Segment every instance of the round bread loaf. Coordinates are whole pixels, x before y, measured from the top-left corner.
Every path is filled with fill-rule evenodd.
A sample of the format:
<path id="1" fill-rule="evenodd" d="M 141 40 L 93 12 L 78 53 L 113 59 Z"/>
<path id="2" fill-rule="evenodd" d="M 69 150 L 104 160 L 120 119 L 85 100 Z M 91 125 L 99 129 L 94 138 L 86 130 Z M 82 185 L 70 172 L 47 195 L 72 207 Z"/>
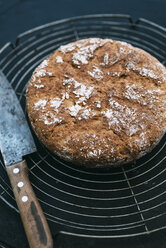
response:
<path id="1" fill-rule="evenodd" d="M 81 40 L 62 46 L 53 53 L 36 68 L 30 80 L 27 90 L 26 99 L 28 116 L 37 135 L 42 142 L 54 153 L 63 159 L 71 162 L 77 165 L 83 165 L 87 167 L 108 167 L 115 166 L 135 160 L 153 149 L 153 148 L 160 140 L 164 134 L 166 129 L 166 69 L 158 60 L 146 52 L 127 43 L 108 39 L 90 38 Z"/>

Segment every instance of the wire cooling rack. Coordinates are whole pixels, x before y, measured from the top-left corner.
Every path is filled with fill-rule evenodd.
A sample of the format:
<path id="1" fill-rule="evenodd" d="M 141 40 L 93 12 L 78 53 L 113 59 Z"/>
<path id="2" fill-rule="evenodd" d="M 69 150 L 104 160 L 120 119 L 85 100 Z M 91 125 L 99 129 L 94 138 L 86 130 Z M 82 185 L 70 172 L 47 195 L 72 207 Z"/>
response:
<path id="1" fill-rule="evenodd" d="M 140 159 L 135 164 L 131 163 L 123 167 L 103 170 L 96 169 L 90 170 L 74 166 L 61 160 L 45 148 L 32 131 L 38 150 L 38 152 L 26 157 L 29 167 L 29 175 L 34 189 L 43 209 L 50 226 L 53 235 L 60 233 L 85 237 L 116 238 L 135 236 L 151 233 L 166 228 L 166 144 L 164 136 L 159 145 L 149 154 Z M 134 22 L 130 16 L 126 15 L 115 15 L 108 14 L 104 15 L 92 15 L 72 18 L 58 21 L 35 28 L 19 35 L 16 40 L 15 44 L 8 42 L 0 51 L 0 67 L 3 71 L 11 83 L 26 114 L 25 101 L 25 91 L 26 85 L 34 69 L 40 62 L 61 45 L 76 40 L 91 37 L 95 37 L 110 38 L 128 42 L 147 51 L 157 58 L 164 64 L 166 63 L 166 29 L 156 24 L 141 18 Z M 17 212 L 18 211 L 4 166 L 2 158 L 0 156 L 0 197 L 3 201 Z"/>

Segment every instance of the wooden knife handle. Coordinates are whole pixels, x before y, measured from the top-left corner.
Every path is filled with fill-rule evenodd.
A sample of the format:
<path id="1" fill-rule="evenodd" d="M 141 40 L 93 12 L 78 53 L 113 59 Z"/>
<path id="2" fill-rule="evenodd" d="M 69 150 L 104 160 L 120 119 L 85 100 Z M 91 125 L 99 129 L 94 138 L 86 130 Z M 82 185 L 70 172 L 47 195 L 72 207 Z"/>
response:
<path id="1" fill-rule="evenodd" d="M 15 197 L 20 213 L 24 227 L 30 247 L 31 248 L 51 248 L 53 247 L 53 243 L 50 231 L 47 222 L 40 205 L 35 195 L 29 180 L 28 175 L 28 168 L 25 160 L 8 167 L 7 166 L 7 171 L 13 190 Z"/>

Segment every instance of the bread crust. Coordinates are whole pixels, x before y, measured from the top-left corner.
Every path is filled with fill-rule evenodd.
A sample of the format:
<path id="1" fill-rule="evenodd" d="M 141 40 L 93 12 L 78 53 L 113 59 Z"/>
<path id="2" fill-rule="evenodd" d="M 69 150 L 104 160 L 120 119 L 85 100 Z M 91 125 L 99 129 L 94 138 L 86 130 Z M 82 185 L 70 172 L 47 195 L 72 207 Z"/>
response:
<path id="1" fill-rule="evenodd" d="M 106 167 L 117 166 L 137 159 L 152 150 L 158 143 L 165 132 L 166 128 L 166 69 L 158 60 L 146 52 L 127 43 L 108 39 L 91 38 L 83 40 L 77 41 L 61 47 L 53 53 L 37 67 L 32 76 L 27 87 L 26 100 L 27 110 L 30 121 L 38 137 L 51 151 L 65 160 L 77 165 L 83 165 L 87 167 Z"/>

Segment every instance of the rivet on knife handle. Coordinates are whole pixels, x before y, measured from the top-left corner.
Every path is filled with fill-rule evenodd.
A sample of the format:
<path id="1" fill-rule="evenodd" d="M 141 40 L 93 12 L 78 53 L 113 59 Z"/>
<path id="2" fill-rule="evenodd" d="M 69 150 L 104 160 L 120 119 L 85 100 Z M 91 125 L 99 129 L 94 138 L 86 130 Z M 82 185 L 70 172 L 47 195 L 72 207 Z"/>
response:
<path id="1" fill-rule="evenodd" d="M 11 166 L 7 167 L 7 171 L 13 190 L 15 197 L 20 213 L 28 240 L 31 248 L 52 248 L 53 246 L 51 235 L 47 222 L 37 199 L 30 184 L 28 177 L 28 171 L 25 159 L 24 161 L 15 164 Z"/>

